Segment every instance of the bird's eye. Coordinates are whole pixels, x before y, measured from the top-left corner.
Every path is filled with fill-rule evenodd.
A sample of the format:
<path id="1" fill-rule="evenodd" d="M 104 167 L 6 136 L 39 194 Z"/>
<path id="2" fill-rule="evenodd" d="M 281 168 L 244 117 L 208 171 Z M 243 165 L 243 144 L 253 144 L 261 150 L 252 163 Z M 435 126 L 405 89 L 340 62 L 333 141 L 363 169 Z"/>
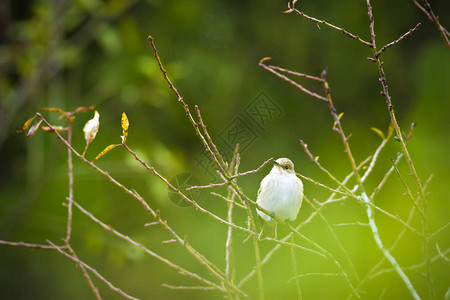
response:
<path id="1" fill-rule="evenodd" d="M 286 166 L 285 165 L 285 169 L 288 169 L 290 167 Z"/>

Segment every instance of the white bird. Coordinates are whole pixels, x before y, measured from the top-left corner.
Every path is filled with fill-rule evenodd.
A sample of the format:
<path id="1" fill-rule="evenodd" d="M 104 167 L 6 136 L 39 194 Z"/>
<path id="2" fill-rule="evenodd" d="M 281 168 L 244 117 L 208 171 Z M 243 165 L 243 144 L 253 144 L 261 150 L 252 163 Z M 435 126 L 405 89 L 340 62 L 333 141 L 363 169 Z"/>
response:
<path id="1" fill-rule="evenodd" d="M 280 158 L 274 161 L 274 165 L 271 171 L 264 178 L 261 182 L 257 197 L 257 204 L 271 213 L 276 217 L 284 221 L 293 221 L 296 219 L 302 203 L 303 193 L 303 186 L 302 182 L 295 174 L 294 165 L 290 159 L 286 158 Z M 260 236 L 261 239 L 267 237 L 276 238 L 277 233 L 276 228 L 277 222 L 273 218 L 258 209 L 257 214 L 265 221 Z"/>

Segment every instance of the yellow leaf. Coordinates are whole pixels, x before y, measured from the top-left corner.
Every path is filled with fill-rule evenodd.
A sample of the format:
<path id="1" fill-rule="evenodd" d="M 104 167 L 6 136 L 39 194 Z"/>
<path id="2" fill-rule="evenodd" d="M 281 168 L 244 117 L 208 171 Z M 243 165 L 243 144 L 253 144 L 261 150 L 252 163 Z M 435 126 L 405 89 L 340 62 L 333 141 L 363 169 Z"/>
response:
<path id="1" fill-rule="evenodd" d="M 129 121 L 124 111 L 121 118 L 121 125 L 123 130 L 122 143 L 125 143 L 126 140 L 128 135 Z"/>
<path id="2" fill-rule="evenodd" d="M 22 127 L 21 131 L 17 131 L 20 133 L 24 133 L 27 129 L 31 123 L 36 117 L 37 116 L 33 116 L 33 117 L 28 119 L 24 124 Z"/>
<path id="3" fill-rule="evenodd" d="M 340 120 L 344 114 L 343 112 L 339 114 L 338 117 L 338 121 L 340 121 Z M 336 119 L 333 125 L 333 129 L 336 128 L 337 123 Z"/>
<path id="4" fill-rule="evenodd" d="M 113 144 L 108 146 L 96 156 L 92 162 L 94 162 L 101 157 L 107 153 L 114 148 L 118 146 L 120 146 L 120 144 Z"/>
<path id="5" fill-rule="evenodd" d="M 40 128 L 45 132 L 53 132 L 51 131 L 55 130 L 59 132 L 66 131 L 67 129 L 67 128 L 60 126 L 53 126 L 52 125 L 53 129 L 49 127 L 45 126 L 41 126 Z"/>
<path id="6" fill-rule="evenodd" d="M 314 160 L 317 162 L 319 158 L 319 156 L 315 156 L 317 157 L 314 157 Z"/>
<path id="7" fill-rule="evenodd" d="M 394 130 L 394 125 L 391 123 L 393 122 L 391 122 L 388 129 L 388 136 L 390 137 L 392 134 Z"/>
<path id="8" fill-rule="evenodd" d="M 376 133 L 377 133 L 384 141 L 385 137 L 383 133 L 380 129 L 373 127 L 369 128 L 374 131 Z"/>
<path id="9" fill-rule="evenodd" d="M 95 107 L 96 106 L 91 106 L 89 107 L 79 107 L 73 111 L 73 114 L 81 112 L 87 112 L 92 111 Z"/>
<path id="10" fill-rule="evenodd" d="M 61 109 L 57 108 L 43 108 L 44 111 L 50 112 L 61 113 L 65 113 L 65 111 Z"/>

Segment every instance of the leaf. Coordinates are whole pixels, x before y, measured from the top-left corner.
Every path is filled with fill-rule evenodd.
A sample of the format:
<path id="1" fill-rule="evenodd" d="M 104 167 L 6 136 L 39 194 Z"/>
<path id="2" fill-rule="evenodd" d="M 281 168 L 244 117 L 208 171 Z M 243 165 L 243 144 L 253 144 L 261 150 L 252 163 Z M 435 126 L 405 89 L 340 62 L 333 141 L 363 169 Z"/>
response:
<path id="1" fill-rule="evenodd" d="M 394 126 L 392 122 L 391 122 L 388 129 L 388 136 L 390 137 L 392 134 L 394 130 Z"/>
<path id="2" fill-rule="evenodd" d="M 43 108 L 41 109 L 48 112 L 63 113 L 67 113 L 63 110 L 58 108 Z"/>
<path id="3" fill-rule="evenodd" d="M 123 130 L 122 143 L 125 143 L 128 135 L 129 121 L 124 111 L 121 118 L 121 126 Z"/>
<path id="4" fill-rule="evenodd" d="M 383 133 L 380 129 L 373 127 L 369 128 L 374 131 L 376 133 L 377 133 L 384 141 L 385 137 Z"/>
<path id="5" fill-rule="evenodd" d="M 40 124 L 41 124 L 42 120 L 39 121 L 32 126 L 26 134 L 27 137 L 30 137 L 34 135 L 39 128 Z"/>
<path id="6" fill-rule="evenodd" d="M 319 160 L 319 156 L 315 156 L 317 157 L 314 157 L 314 160 L 317 162 Z"/>
<path id="7" fill-rule="evenodd" d="M 337 132 L 336 128 L 337 122 L 335 119 L 333 126 L 333 130 L 336 130 Z M 343 112 L 339 114 L 338 117 L 338 121 L 340 121 L 340 120 L 344 114 Z"/>
<path id="8" fill-rule="evenodd" d="M 94 110 L 95 106 L 93 105 L 94 106 L 84 107 L 79 107 L 73 111 L 73 114 L 81 112 L 88 112 Z"/>
<path id="9" fill-rule="evenodd" d="M 92 162 L 94 162 L 101 157 L 110 151 L 114 148 L 121 145 L 122 144 L 112 144 L 108 146 L 96 156 Z"/>
<path id="10" fill-rule="evenodd" d="M 99 129 L 99 118 L 100 116 L 98 112 L 96 110 L 95 112 L 94 117 L 88 121 L 85 125 L 83 129 L 84 134 L 87 145 L 91 143 L 94 140 Z"/>
<path id="11" fill-rule="evenodd" d="M 34 116 L 33 117 L 28 119 L 24 124 L 22 127 L 21 131 L 18 131 L 18 133 L 24 133 L 27 129 L 31 123 L 36 117 L 36 115 Z"/>
<path id="12" fill-rule="evenodd" d="M 57 132 L 67 131 L 67 128 L 62 126 L 52 126 L 52 128 L 46 126 L 42 126 L 39 128 L 45 132 L 52 132 L 54 130 L 59 131 Z"/>

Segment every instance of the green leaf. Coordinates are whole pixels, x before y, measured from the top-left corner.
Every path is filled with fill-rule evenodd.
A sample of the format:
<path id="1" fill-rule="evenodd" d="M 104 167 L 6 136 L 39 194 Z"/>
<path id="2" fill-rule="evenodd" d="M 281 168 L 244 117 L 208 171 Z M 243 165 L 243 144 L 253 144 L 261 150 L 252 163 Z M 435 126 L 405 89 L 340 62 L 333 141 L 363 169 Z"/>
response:
<path id="1" fill-rule="evenodd" d="M 376 133 L 377 133 L 384 141 L 385 137 L 383 133 L 380 129 L 373 127 L 369 128 L 374 131 Z"/>

